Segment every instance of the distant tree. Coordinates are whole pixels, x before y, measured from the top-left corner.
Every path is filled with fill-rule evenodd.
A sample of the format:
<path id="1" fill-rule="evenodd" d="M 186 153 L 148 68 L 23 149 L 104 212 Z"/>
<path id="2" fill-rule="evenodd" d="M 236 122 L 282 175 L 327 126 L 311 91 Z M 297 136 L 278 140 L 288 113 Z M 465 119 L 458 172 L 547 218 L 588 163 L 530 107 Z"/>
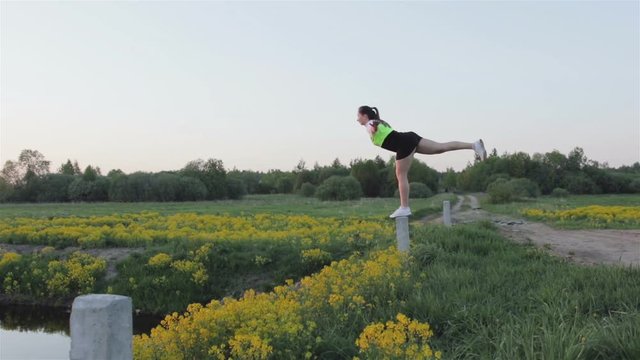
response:
<path id="1" fill-rule="evenodd" d="M 78 175 L 80 174 L 76 173 L 76 169 L 73 164 L 72 164 L 70 159 L 68 159 L 66 163 L 62 164 L 58 170 L 59 175 L 60 174 L 67 175 Z"/>
<path id="2" fill-rule="evenodd" d="M 181 175 L 197 178 L 206 186 L 209 200 L 220 199 L 225 198 L 227 190 L 226 171 L 222 161 L 217 159 L 209 159 L 206 161 L 199 159 L 188 162 L 181 171 Z"/>
<path id="3" fill-rule="evenodd" d="M 442 187 L 447 190 L 450 191 L 456 188 L 457 179 L 457 175 L 453 168 L 447 168 L 446 172 L 443 174 L 442 181 Z"/>
<path id="4" fill-rule="evenodd" d="M 22 173 L 18 162 L 10 161 L 12 160 L 7 160 L 5 163 L 1 173 L 2 178 L 9 184 L 13 186 L 18 186 L 22 184 L 24 179 L 23 180 L 24 175 Z"/>
<path id="5" fill-rule="evenodd" d="M 68 189 L 71 183 L 74 181 L 75 177 L 72 175 L 61 173 L 52 173 L 44 176 L 41 181 L 41 186 L 35 200 L 38 202 L 65 202 L 70 201 Z"/>
<path id="6" fill-rule="evenodd" d="M 0 177 L 0 203 L 10 201 L 12 197 L 14 192 L 13 187 L 4 177 Z"/>
<path id="7" fill-rule="evenodd" d="M 365 160 L 357 159 L 351 162 L 351 175 L 360 183 L 364 196 L 369 197 L 376 197 L 380 195 L 381 191 L 381 176 L 379 164 L 374 160 Z"/>
<path id="8" fill-rule="evenodd" d="M 26 174 L 27 172 L 31 172 L 37 176 L 41 176 L 49 173 L 50 161 L 46 160 L 43 154 L 36 150 L 24 149 L 20 154 L 18 160 L 20 166 Z"/>
<path id="9" fill-rule="evenodd" d="M 97 170 L 90 165 L 88 165 L 85 169 L 85 170 L 82 177 L 84 181 L 95 181 L 99 174 Z"/>

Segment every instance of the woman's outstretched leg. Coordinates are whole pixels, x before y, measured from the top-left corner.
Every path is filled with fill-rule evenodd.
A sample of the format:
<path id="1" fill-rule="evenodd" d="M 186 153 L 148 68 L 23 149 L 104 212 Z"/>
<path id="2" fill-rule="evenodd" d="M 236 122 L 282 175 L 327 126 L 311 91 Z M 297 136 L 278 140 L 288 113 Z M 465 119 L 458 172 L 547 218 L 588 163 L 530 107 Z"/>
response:
<path id="1" fill-rule="evenodd" d="M 474 150 L 477 157 L 483 160 L 486 159 L 486 152 L 483 141 L 481 139 L 473 143 L 456 141 L 440 143 L 422 137 L 415 151 L 421 154 L 439 154 L 451 151 L 469 149 Z"/>
<path id="2" fill-rule="evenodd" d="M 466 149 L 473 149 L 473 143 L 454 141 L 441 143 L 437 142 L 424 138 L 419 141 L 416 151 L 421 154 L 439 154 L 450 151 Z"/>

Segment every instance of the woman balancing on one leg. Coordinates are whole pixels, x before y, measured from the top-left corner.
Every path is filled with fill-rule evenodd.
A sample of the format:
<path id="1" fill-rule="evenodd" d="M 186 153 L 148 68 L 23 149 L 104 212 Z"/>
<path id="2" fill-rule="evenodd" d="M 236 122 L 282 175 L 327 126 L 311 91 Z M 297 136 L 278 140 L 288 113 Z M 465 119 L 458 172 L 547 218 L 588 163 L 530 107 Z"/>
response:
<path id="1" fill-rule="evenodd" d="M 361 125 L 366 126 L 372 141 L 375 145 L 391 151 L 396 152 L 396 175 L 398 183 L 401 204 L 399 208 L 393 212 L 390 216 L 392 218 L 411 215 L 409 204 L 409 190 L 408 173 L 413 157 L 414 153 L 425 154 L 438 154 L 455 150 L 470 149 L 475 151 L 476 157 L 482 160 L 486 160 L 486 151 L 482 140 L 480 139 L 473 143 L 454 141 L 452 142 L 440 143 L 424 138 L 413 132 L 398 132 L 392 129 L 388 123 L 381 119 L 377 107 L 361 106 L 358 111 L 358 116 L 357 120 Z"/>

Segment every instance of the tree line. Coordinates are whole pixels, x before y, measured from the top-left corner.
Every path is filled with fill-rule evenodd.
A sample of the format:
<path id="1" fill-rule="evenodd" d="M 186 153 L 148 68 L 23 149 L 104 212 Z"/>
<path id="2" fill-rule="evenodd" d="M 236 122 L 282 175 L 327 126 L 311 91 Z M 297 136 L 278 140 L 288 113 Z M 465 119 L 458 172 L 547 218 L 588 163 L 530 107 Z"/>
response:
<path id="1" fill-rule="evenodd" d="M 40 151 L 27 149 L 19 153 L 18 160 L 7 160 L 0 174 L 0 202 L 51 202 L 106 201 L 130 202 L 149 201 L 189 201 L 231 199 L 239 199 L 248 194 L 299 194 L 305 196 L 316 196 L 325 200 L 355 199 L 361 197 L 397 197 L 397 184 L 395 176 L 395 162 L 391 156 L 386 162 L 379 156 L 373 159 L 354 159 L 344 166 L 337 157 L 330 165 L 321 166 L 317 163 L 310 167 L 302 160 L 290 171 L 273 169 L 265 172 L 248 170 L 226 170 L 222 161 L 214 158 L 192 160 L 179 170 L 152 172 L 139 171 L 127 174 L 117 168 L 103 175 L 99 167 L 88 165 L 82 169 L 76 161 L 67 160 L 54 171 L 50 171 L 51 164 Z M 417 159 L 413 160 L 409 174 L 412 196 L 427 196 L 440 191 L 485 191 L 492 183 L 526 179 L 537 188 L 528 192 L 547 194 L 559 188 L 574 194 L 625 193 L 640 192 L 640 163 L 616 168 L 588 159 L 581 148 L 577 147 L 566 155 L 555 150 L 544 154 L 537 153 L 532 156 L 522 152 L 498 155 L 495 148 L 486 161 L 470 163 L 460 173 L 450 169 L 440 173 Z"/>

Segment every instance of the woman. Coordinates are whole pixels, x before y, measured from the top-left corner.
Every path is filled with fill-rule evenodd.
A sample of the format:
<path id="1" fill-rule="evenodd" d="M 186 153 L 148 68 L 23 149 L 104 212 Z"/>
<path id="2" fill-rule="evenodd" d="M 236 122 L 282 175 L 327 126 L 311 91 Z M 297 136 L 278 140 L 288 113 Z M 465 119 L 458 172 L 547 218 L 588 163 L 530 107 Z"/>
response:
<path id="1" fill-rule="evenodd" d="M 358 110 L 357 121 L 367 129 L 374 144 L 390 151 L 396 152 L 396 174 L 400 196 L 400 207 L 391 214 L 390 217 L 407 216 L 411 215 L 409 204 L 409 191 L 408 172 L 411 165 L 414 153 L 425 154 L 438 154 L 455 150 L 469 149 L 474 150 L 477 158 L 482 160 L 486 160 L 486 151 L 482 140 L 481 139 L 473 143 L 469 143 L 456 141 L 443 143 L 439 143 L 428 139 L 423 138 L 414 132 L 398 132 L 392 129 L 388 123 L 381 119 L 377 107 L 361 106 Z"/>

